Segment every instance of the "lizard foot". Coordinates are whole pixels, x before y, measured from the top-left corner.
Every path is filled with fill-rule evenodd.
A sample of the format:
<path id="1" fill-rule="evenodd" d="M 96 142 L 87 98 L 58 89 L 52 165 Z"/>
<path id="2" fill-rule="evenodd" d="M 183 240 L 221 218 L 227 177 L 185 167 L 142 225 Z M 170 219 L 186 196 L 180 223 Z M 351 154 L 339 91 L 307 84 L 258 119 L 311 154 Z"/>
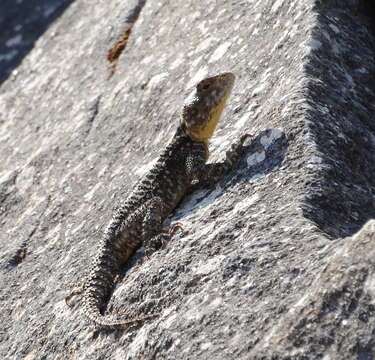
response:
<path id="1" fill-rule="evenodd" d="M 171 238 L 176 232 L 179 229 L 183 230 L 183 224 L 179 222 L 176 222 L 170 227 L 168 231 L 164 231 L 161 233 L 155 236 L 151 239 L 145 244 L 144 243 L 146 257 L 148 258 L 156 251 L 162 248 L 164 248 Z"/>
<path id="2" fill-rule="evenodd" d="M 168 232 L 170 237 L 171 237 L 175 234 L 178 229 L 183 230 L 183 224 L 181 222 L 177 222 L 175 223 L 169 228 L 169 232 Z M 163 245 L 165 245 L 164 243 Z"/>
<path id="3" fill-rule="evenodd" d="M 130 328 L 134 328 L 138 327 L 147 321 L 152 320 L 160 316 L 160 314 L 152 314 L 148 315 L 142 315 L 139 317 L 134 319 L 124 320 L 123 322 L 119 321 L 118 324 L 114 323 L 113 326 L 109 325 L 110 329 L 112 327 L 117 330 L 124 330 Z"/>
<path id="4" fill-rule="evenodd" d="M 243 144 L 247 139 L 252 139 L 255 137 L 251 134 L 245 134 L 241 136 L 240 141 L 243 146 Z"/>
<path id="5" fill-rule="evenodd" d="M 75 287 L 69 295 L 65 297 L 65 303 L 67 306 L 71 308 L 73 305 L 71 304 L 71 300 L 74 296 L 81 295 L 83 292 L 84 291 L 83 286 L 77 286 L 79 287 Z"/>
<path id="6" fill-rule="evenodd" d="M 151 258 L 149 257 L 156 251 L 160 249 L 163 245 L 165 243 L 169 241 L 170 235 L 168 232 L 163 232 L 159 234 L 150 239 L 147 243 L 144 244 L 145 250 L 145 254 L 147 258 Z"/>
<path id="7" fill-rule="evenodd" d="M 235 164 L 238 160 L 244 149 L 244 144 L 247 139 L 252 139 L 254 135 L 248 134 L 243 134 L 237 142 L 232 144 L 230 150 L 226 152 L 226 160 L 231 164 Z"/>

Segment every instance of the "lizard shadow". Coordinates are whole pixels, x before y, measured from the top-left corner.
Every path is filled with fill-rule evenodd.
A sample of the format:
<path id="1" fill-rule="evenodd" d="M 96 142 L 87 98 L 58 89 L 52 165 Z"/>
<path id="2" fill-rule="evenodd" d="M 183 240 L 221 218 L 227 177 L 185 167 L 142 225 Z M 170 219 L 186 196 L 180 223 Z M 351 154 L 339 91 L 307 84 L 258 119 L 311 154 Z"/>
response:
<path id="1" fill-rule="evenodd" d="M 287 147 L 287 140 L 284 132 L 279 129 L 271 128 L 261 132 L 252 140 L 250 144 L 245 146 L 245 150 L 236 169 L 226 176 L 216 184 L 203 187 L 199 183 L 193 185 L 189 196 L 185 198 L 175 212 L 171 217 L 175 221 L 185 217 L 191 213 L 209 206 L 224 194 L 226 190 L 238 184 L 258 181 L 263 178 L 269 173 L 276 171 L 280 168 L 284 158 Z"/>

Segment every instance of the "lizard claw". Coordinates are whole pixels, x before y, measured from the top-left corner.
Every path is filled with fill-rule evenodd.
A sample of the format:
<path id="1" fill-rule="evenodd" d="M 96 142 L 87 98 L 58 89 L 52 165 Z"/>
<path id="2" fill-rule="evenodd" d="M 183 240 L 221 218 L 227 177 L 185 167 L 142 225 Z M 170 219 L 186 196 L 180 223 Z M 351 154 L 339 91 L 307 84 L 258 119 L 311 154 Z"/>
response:
<path id="1" fill-rule="evenodd" d="M 71 300 L 74 296 L 82 294 L 84 290 L 83 287 L 76 287 L 78 288 L 74 288 L 71 293 L 67 296 L 66 296 L 64 300 L 66 305 L 71 308 L 72 308 Z"/>
<path id="2" fill-rule="evenodd" d="M 64 300 L 66 305 L 70 308 L 72 308 L 71 300 L 75 295 L 76 294 L 71 294 L 67 296 L 67 298 L 66 296 Z"/>
<path id="3" fill-rule="evenodd" d="M 251 139 L 255 137 L 251 134 L 245 134 L 241 136 L 241 143 L 243 144 L 247 139 Z"/>
<path id="4" fill-rule="evenodd" d="M 175 234 L 178 229 L 183 230 L 183 224 L 181 222 L 177 222 L 173 224 L 170 228 L 168 233 L 171 238 L 174 234 Z"/>

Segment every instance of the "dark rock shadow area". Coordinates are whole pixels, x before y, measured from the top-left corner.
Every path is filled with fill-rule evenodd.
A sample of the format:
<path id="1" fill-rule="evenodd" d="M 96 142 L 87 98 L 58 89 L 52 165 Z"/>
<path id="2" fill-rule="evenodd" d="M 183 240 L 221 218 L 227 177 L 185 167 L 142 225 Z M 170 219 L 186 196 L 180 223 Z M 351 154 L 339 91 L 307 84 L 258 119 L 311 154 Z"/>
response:
<path id="1" fill-rule="evenodd" d="M 311 135 L 315 140 L 317 147 L 316 163 L 319 167 L 316 179 L 310 183 L 303 208 L 305 216 L 312 220 L 333 239 L 353 235 L 367 220 L 375 217 L 375 163 L 374 159 L 375 147 L 375 30 L 375 8 L 372 2 L 360 1 L 344 1 L 339 4 L 335 1 L 326 1 L 317 7 L 319 24 L 312 32 L 316 42 L 313 53 L 305 68 L 309 79 L 307 87 L 308 95 L 314 105 L 306 112 L 310 123 Z"/>
<path id="2" fill-rule="evenodd" d="M 2 0 L 0 3 L 0 84 L 5 81 L 14 69 L 20 64 L 23 59 L 30 51 L 38 39 L 46 30 L 66 9 L 74 0 L 22 0 L 18 1 L 12 0 Z"/>

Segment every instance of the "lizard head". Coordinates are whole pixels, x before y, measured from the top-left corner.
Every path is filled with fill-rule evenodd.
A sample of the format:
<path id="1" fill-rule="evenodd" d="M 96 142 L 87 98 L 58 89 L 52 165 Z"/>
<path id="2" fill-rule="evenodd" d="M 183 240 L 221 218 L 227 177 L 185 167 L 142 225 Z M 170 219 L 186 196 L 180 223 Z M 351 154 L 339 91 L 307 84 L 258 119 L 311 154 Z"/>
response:
<path id="1" fill-rule="evenodd" d="M 214 132 L 234 84 L 235 76 L 231 73 L 224 73 L 216 76 L 207 78 L 199 82 L 196 86 L 193 92 L 184 103 L 181 122 L 184 132 L 194 140 L 197 141 L 207 142 L 212 136 Z"/>

